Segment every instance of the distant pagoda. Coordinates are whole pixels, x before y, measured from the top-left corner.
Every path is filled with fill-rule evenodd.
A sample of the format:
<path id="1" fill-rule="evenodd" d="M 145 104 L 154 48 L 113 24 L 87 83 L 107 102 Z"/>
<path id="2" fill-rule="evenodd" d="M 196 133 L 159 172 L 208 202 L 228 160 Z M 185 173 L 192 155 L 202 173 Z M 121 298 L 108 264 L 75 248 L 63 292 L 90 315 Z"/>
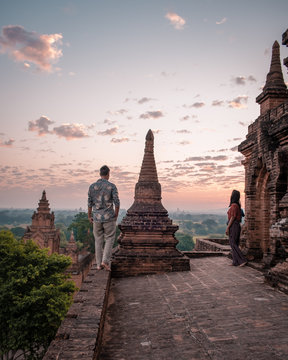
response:
<path id="1" fill-rule="evenodd" d="M 32 239 L 41 248 L 49 248 L 49 254 L 56 252 L 59 253 L 60 239 L 60 235 L 59 230 L 55 228 L 54 219 L 55 219 L 54 212 L 50 213 L 49 203 L 46 197 L 45 189 L 42 193 L 42 197 L 39 202 L 37 210 L 32 216 L 32 225 L 27 227 L 26 231 L 23 237 L 24 240 Z"/>
<path id="2" fill-rule="evenodd" d="M 129 276 L 158 273 L 173 271 L 183 271 L 190 270 L 189 259 L 175 248 L 178 242 L 174 234 L 178 230 L 178 226 L 172 224 L 172 220 L 168 217 L 168 213 L 161 203 L 161 186 L 158 180 L 157 171 L 154 156 L 154 136 L 150 129 L 146 136 L 146 142 L 143 160 L 138 182 L 135 187 L 135 193 L 134 202 L 119 226 L 121 233 L 118 239 L 119 245 L 113 256 L 112 266 L 113 276 Z"/>

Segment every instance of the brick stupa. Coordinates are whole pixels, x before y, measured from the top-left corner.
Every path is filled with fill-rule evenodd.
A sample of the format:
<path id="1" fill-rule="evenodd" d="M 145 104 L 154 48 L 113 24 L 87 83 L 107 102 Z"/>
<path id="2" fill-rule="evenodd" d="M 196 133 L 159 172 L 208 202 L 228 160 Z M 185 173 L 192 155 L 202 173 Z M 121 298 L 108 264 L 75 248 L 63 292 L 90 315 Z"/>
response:
<path id="1" fill-rule="evenodd" d="M 60 234 L 59 230 L 55 228 L 54 220 L 55 220 L 54 212 L 50 213 L 49 203 L 46 197 L 46 193 L 44 189 L 41 198 L 38 205 L 37 212 L 34 211 L 32 218 L 32 225 L 27 227 L 26 231 L 23 237 L 24 241 L 30 239 L 31 239 L 41 248 L 49 248 L 49 255 L 55 252 L 59 253 L 60 239 Z"/>
<path id="2" fill-rule="evenodd" d="M 183 271 L 190 270 L 189 259 L 175 248 L 178 242 L 174 234 L 178 230 L 178 226 L 172 224 L 172 220 L 168 217 L 168 213 L 161 203 L 161 186 L 158 180 L 157 171 L 154 156 L 154 136 L 150 129 L 146 136 L 146 142 L 143 160 L 138 182 L 135 187 L 135 193 L 134 202 L 119 226 L 121 233 L 118 239 L 119 245 L 113 256 L 112 266 L 113 276 L 117 277 L 159 273 L 174 271 Z"/>

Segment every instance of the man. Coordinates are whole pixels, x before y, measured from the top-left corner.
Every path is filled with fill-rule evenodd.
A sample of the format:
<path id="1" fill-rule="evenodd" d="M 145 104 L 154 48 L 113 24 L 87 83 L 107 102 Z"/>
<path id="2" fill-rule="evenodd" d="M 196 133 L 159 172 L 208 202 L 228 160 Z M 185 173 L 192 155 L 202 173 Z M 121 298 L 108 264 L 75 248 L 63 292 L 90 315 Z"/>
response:
<path id="1" fill-rule="evenodd" d="M 105 165 L 100 168 L 100 179 L 96 182 L 90 185 L 88 193 L 88 218 L 91 223 L 93 223 L 93 232 L 95 240 L 95 250 L 97 271 L 103 268 L 110 271 L 110 262 L 113 244 L 115 239 L 116 225 L 116 221 L 118 216 L 120 205 L 117 188 L 114 184 L 108 181 L 110 176 L 110 169 Z M 103 243 L 105 239 L 104 252 L 103 249 Z M 115 207 L 115 211 L 113 208 L 113 203 Z"/>

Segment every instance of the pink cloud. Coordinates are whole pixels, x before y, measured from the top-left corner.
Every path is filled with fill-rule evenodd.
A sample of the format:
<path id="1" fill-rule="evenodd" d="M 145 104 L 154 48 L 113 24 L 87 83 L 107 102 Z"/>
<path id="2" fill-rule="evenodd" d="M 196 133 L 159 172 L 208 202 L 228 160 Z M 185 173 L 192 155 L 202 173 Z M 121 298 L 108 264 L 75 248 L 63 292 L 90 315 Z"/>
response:
<path id="1" fill-rule="evenodd" d="M 84 138 L 88 137 L 85 126 L 81 124 L 71 124 L 67 123 L 69 124 L 64 124 L 58 127 L 54 127 L 53 129 L 53 133 L 57 135 L 59 137 L 63 137 L 67 140 L 77 139 Z"/>
<path id="2" fill-rule="evenodd" d="M 142 98 L 138 100 L 139 105 L 140 104 L 143 104 L 152 100 L 154 100 L 152 98 L 144 97 L 142 97 Z"/>
<path id="3" fill-rule="evenodd" d="M 111 142 L 116 143 L 118 143 L 129 142 L 129 138 L 113 138 L 112 137 Z"/>
<path id="4" fill-rule="evenodd" d="M 229 107 L 238 109 L 242 109 L 247 107 L 246 105 L 248 101 L 248 96 L 246 95 L 240 95 L 230 101 L 228 101 Z"/>
<path id="5" fill-rule="evenodd" d="M 6 141 L 1 141 L 0 139 L 0 147 L 12 147 L 12 146 L 15 141 L 14 139 L 10 138 L 10 139 Z"/>
<path id="6" fill-rule="evenodd" d="M 212 106 L 222 106 L 224 102 L 225 101 L 219 100 L 215 100 L 212 102 Z"/>
<path id="7" fill-rule="evenodd" d="M 30 32 L 26 30 L 21 26 L 17 25 L 9 25 L 2 28 L 2 35 L 0 35 L 0 52 L 9 54 L 13 59 L 24 64 L 25 68 L 29 68 L 31 63 L 37 66 L 41 71 L 51 72 L 53 64 L 58 61 L 62 55 L 62 50 L 57 47 L 62 44 L 62 35 L 57 33 L 48 35 L 49 34 L 39 34 L 35 32 Z"/>
<path id="8" fill-rule="evenodd" d="M 225 17 L 223 18 L 219 21 L 216 21 L 216 24 L 219 25 L 220 25 L 226 22 L 227 20 L 227 18 Z"/>
<path id="9" fill-rule="evenodd" d="M 28 130 L 30 131 L 34 131 L 38 132 L 38 135 L 41 136 L 52 133 L 48 130 L 49 125 L 55 123 L 49 119 L 49 118 L 45 116 L 41 116 L 40 118 L 34 121 L 29 121 L 28 126 Z"/>
<path id="10" fill-rule="evenodd" d="M 111 135 L 115 135 L 117 133 L 118 129 L 118 127 L 112 127 L 114 128 L 107 129 L 104 131 L 98 131 L 97 134 L 102 136 Z"/>
<path id="11" fill-rule="evenodd" d="M 141 114 L 140 117 L 142 119 L 148 119 L 152 118 L 156 119 L 164 116 L 162 111 L 149 111 L 144 114 Z"/>
<path id="12" fill-rule="evenodd" d="M 165 17 L 166 18 L 169 20 L 171 25 L 177 30 L 181 30 L 183 29 L 186 22 L 183 18 L 175 13 L 170 13 L 170 12 L 166 14 Z"/>
<path id="13" fill-rule="evenodd" d="M 49 130 L 50 125 L 54 124 L 54 121 L 50 120 L 47 116 L 41 116 L 40 118 L 34 121 L 29 121 L 28 126 L 28 130 L 38 132 L 38 136 L 43 136 L 49 134 L 54 134 L 67 140 L 78 139 L 88 137 L 85 126 L 81 124 L 63 124 L 57 127 L 54 127 L 53 130 Z"/>
<path id="14" fill-rule="evenodd" d="M 184 104 L 183 107 L 186 108 L 200 108 L 206 105 L 205 104 L 204 102 L 196 102 L 191 105 L 188 105 Z"/>

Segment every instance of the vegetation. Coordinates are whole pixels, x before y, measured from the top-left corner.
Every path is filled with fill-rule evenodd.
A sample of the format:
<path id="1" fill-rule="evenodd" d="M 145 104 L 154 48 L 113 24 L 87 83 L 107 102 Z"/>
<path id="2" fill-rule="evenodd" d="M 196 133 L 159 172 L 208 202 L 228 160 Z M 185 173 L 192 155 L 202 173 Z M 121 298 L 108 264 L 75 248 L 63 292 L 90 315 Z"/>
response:
<path id="1" fill-rule="evenodd" d="M 41 359 L 46 351 L 69 307 L 72 302 L 72 295 L 76 289 L 74 283 L 68 280 L 64 272 L 71 263 L 71 259 L 63 255 L 53 254 L 49 256 L 46 250 L 41 250 L 31 241 L 25 242 L 16 240 L 10 231 L 0 231 L 0 238 L 0 353 L 0 358 L 10 360 L 16 359 L 20 356 L 25 359 Z"/>
<path id="2" fill-rule="evenodd" d="M 83 247 L 87 248 L 87 250 L 93 253 L 95 253 L 95 243 L 93 233 L 93 225 L 89 222 L 88 218 L 88 214 L 85 212 L 81 212 L 77 214 L 76 214 L 71 224 L 69 225 L 68 230 L 69 232 L 73 231 L 75 239 L 77 243 L 78 249 L 80 249 Z"/>
<path id="3" fill-rule="evenodd" d="M 188 212 L 179 211 L 175 212 L 170 212 L 169 217 L 180 227 L 176 233 L 176 237 L 179 241 L 177 248 L 182 251 L 190 251 L 194 248 L 194 243 L 193 239 L 197 237 L 220 238 L 224 237 L 226 226 L 226 215 L 216 214 L 195 214 Z M 67 247 L 72 229 L 79 250 L 85 247 L 90 251 L 94 252 L 93 226 L 89 223 L 87 213 L 81 210 L 59 210 L 55 211 L 55 226 L 60 229 L 60 247 Z M 2 209 L 0 212 L 0 225 L 9 227 L 17 239 L 21 239 L 25 231 L 26 225 L 31 225 L 31 217 L 34 211 L 29 209 L 21 210 Z M 117 222 L 120 222 L 127 212 L 121 208 Z M 116 237 L 114 245 L 117 246 L 117 239 L 120 233 L 117 227 Z M 23 225 L 26 218 L 26 223 Z"/>
<path id="4" fill-rule="evenodd" d="M 215 238 L 222 238 L 225 236 L 226 224 L 227 219 L 226 215 L 214 214 L 193 214 L 179 211 L 170 214 L 170 216 L 173 220 L 179 227 L 179 229 L 176 233 L 176 237 L 179 242 L 177 248 L 182 251 L 191 251 L 194 247 L 194 239 L 198 237 Z"/>
<path id="5" fill-rule="evenodd" d="M 176 237 L 179 242 L 176 247 L 178 250 L 183 251 L 192 251 L 195 245 L 193 240 L 193 236 L 191 236 L 191 235 L 179 232 L 176 232 Z"/>

